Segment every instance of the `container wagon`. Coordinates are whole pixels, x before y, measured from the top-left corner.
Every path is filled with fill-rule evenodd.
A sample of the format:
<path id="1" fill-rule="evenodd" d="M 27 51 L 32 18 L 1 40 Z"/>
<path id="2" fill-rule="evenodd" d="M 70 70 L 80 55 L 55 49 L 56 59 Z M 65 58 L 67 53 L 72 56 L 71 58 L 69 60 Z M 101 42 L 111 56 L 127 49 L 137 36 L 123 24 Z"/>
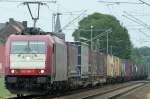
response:
<path id="1" fill-rule="evenodd" d="M 78 51 L 78 46 L 75 44 L 70 43 L 72 42 L 66 42 L 67 46 L 67 72 L 68 70 L 67 74 L 70 85 L 71 88 L 74 89 L 78 86 L 76 85 L 80 85 L 79 81 L 81 80 L 79 79 L 77 78 L 80 78 L 80 70 L 78 68 L 78 63 L 77 65 L 78 61 L 77 63 Z"/>
<path id="2" fill-rule="evenodd" d="M 107 71 L 107 55 L 103 53 L 100 53 L 99 55 L 100 57 L 99 62 L 99 66 L 100 70 L 99 68 L 100 78 L 100 82 L 101 84 L 106 83 Z"/>
<path id="3" fill-rule="evenodd" d="M 126 59 L 125 62 L 125 76 L 124 80 L 127 81 L 131 80 L 130 79 L 130 64 L 129 60 Z"/>
<path id="4" fill-rule="evenodd" d="M 84 85 L 84 87 L 88 85 L 89 85 L 89 79 L 88 81 L 89 73 L 89 51 L 88 44 L 80 42 L 71 42 L 71 43 L 76 45 L 77 47 L 77 69 L 78 73 L 79 77 L 78 75 L 78 80 L 80 81 L 81 85 Z"/>
<path id="5" fill-rule="evenodd" d="M 113 83 L 114 81 L 114 69 L 113 56 L 111 55 L 107 55 L 107 83 Z"/>
<path id="6" fill-rule="evenodd" d="M 125 65 L 126 67 L 126 59 L 120 59 L 120 65 L 121 77 L 121 82 L 123 82 L 126 76 Z"/>

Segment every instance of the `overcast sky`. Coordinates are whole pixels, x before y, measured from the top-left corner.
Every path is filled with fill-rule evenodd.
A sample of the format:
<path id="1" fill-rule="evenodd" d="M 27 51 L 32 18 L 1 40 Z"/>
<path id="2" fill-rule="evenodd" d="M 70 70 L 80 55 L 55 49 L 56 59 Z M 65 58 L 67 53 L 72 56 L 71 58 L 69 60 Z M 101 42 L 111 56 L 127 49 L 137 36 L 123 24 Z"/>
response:
<path id="1" fill-rule="evenodd" d="M 131 40 L 133 45 L 137 47 L 145 46 L 149 46 L 150 48 L 150 30 L 148 29 L 144 26 L 138 24 L 122 16 L 124 15 L 128 15 L 123 12 L 126 12 L 132 15 L 134 15 L 134 17 L 139 19 L 145 23 L 145 24 L 150 25 L 150 6 L 144 5 L 126 4 L 122 4 L 118 5 L 116 4 L 110 5 L 98 2 L 98 0 L 58 0 L 58 3 L 56 4 L 47 4 L 50 6 L 48 7 L 45 6 L 41 7 L 40 18 L 37 25 L 46 31 L 51 31 L 52 23 L 52 13 L 57 12 L 57 11 L 62 12 L 63 16 L 62 14 L 61 19 L 62 27 L 65 26 L 68 22 L 72 20 L 85 10 L 87 10 L 87 11 L 82 17 L 82 18 L 86 16 L 95 12 L 98 12 L 106 14 L 110 14 L 116 17 L 117 17 L 118 20 L 120 20 L 121 24 L 127 28 L 129 32 Z M 0 2 L 0 13 L 1 11 L 0 19 L 0 23 L 7 22 L 10 17 L 15 19 L 16 20 L 21 21 L 25 20 L 29 21 L 29 23 L 30 27 L 33 23 L 30 16 L 26 6 L 21 5 L 19 2 L 11 3 L 13 2 Z M 69 41 L 73 41 L 72 34 L 73 30 L 78 27 L 77 21 L 76 23 L 69 26 L 70 27 L 65 28 L 64 32 L 66 35 L 66 40 Z M 134 2 L 141 3 L 137 0 L 104 0 L 107 1 L 111 1 L 130 2 Z M 68 14 L 64 12 L 73 12 L 73 14 L 78 14 L 76 15 L 65 15 Z M 148 0 L 143 0 L 146 1 L 148 3 L 150 3 L 150 1 Z"/>

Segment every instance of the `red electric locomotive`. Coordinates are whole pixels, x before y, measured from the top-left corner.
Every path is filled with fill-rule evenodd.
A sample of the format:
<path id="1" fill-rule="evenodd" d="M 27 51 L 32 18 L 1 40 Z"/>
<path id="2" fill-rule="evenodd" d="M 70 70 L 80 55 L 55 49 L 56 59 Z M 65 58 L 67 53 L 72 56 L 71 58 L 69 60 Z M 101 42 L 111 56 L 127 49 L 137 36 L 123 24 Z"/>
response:
<path id="1" fill-rule="evenodd" d="M 57 36 L 43 35 L 12 35 L 10 36 L 9 36 L 7 41 L 6 44 L 6 57 L 5 78 L 6 88 L 13 93 L 18 94 L 16 95 L 20 96 L 25 93 L 33 93 L 31 94 L 40 93 L 45 93 L 49 90 L 53 88 L 54 90 L 53 86 L 59 87 L 57 86 L 62 84 L 61 83 L 67 80 L 67 52 L 67 48 L 63 40 L 56 37 Z"/>

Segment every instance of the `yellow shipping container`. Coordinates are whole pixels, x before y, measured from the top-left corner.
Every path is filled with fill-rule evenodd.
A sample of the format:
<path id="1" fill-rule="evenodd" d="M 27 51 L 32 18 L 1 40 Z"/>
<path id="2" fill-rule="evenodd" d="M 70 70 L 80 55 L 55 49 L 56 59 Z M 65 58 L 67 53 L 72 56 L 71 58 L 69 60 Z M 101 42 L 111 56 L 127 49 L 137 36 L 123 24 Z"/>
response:
<path id="1" fill-rule="evenodd" d="M 113 73 L 112 62 L 112 56 L 111 55 L 107 55 L 107 76 L 113 77 Z"/>
<path id="2" fill-rule="evenodd" d="M 115 57 L 115 76 L 121 76 L 120 73 L 121 75 L 120 66 L 120 61 L 119 57 Z"/>

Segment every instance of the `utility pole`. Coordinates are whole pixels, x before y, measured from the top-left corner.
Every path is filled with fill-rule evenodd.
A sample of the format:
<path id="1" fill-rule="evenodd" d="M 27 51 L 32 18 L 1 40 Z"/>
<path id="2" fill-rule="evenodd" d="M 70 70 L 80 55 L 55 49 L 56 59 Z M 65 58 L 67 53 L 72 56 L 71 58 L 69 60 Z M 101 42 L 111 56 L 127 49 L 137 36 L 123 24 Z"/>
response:
<path id="1" fill-rule="evenodd" d="M 107 68 L 108 66 L 108 61 L 109 63 L 108 58 L 108 31 L 106 32 L 107 34 L 107 49 L 106 53 L 107 57 L 106 55 L 107 61 Z"/>
<path id="2" fill-rule="evenodd" d="M 90 26 L 91 30 L 91 51 L 93 48 L 93 43 L 92 45 L 93 41 L 92 42 L 93 38 L 93 26 L 92 25 Z"/>
<path id="3" fill-rule="evenodd" d="M 107 49 L 106 53 L 108 54 L 108 48 L 109 44 L 108 46 L 109 43 L 108 32 L 107 30 L 106 34 L 107 32 Z"/>
<path id="4" fill-rule="evenodd" d="M 110 46 L 111 48 L 111 56 L 112 54 L 112 45 Z"/>
<path id="5" fill-rule="evenodd" d="M 100 43 L 98 38 L 97 40 L 96 49 L 98 53 L 100 48 Z"/>
<path id="6" fill-rule="evenodd" d="M 56 14 L 54 12 L 52 15 L 52 32 L 54 32 L 55 20 L 55 18 Z"/>
<path id="7" fill-rule="evenodd" d="M 109 33 L 113 32 L 112 31 L 112 29 L 108 29 L 110 30 L 107 30 L 106 34 L 107 32 L 107 49 L 106 53 L 108 54 L 109 49 L 108 51 L 109 45 Z"/>

